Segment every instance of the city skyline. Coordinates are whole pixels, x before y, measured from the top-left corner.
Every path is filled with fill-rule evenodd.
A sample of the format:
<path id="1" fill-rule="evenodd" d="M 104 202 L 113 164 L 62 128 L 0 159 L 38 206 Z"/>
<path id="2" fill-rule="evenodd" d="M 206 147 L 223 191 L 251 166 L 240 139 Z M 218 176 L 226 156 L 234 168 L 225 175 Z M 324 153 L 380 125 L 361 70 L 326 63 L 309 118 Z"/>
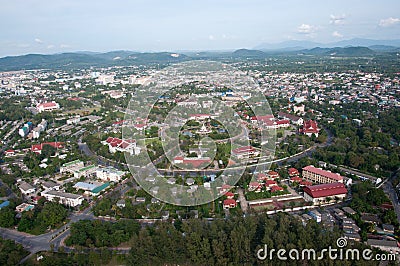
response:
<path id="1" fill-rule="evenodd" d="M 0 46 L 0 56 L 17 55 L 32 53 L 41 53 L 48 54 L 73 51 L 94 51 L 101 52 L 113 50 L 151 51 L 199 50 L 230 50 L 242 48 L 253 48 L 263 43 L 276 43 L 293 40 L 298 40 L 327 43 L 356 38 L 381 39 L 400 39 L 400 17 L 398 13 L 400 6 L 398 1 L 385 1 L 385 5 L 371 1 L 361 1 L 325 3 L 311 1 L 301 4 L 292 0 L 283 2 L 261 1 L 201 1 L 174 1 L 164 2 L 155 0 L 153 1 L 119 1 L 111 3 L 104 1 L 59 1 L 55 2 L 43 1 L 20 1 L 4 2 L 0 12 L 2 24 L 11 26 L 2 28 Z"/>

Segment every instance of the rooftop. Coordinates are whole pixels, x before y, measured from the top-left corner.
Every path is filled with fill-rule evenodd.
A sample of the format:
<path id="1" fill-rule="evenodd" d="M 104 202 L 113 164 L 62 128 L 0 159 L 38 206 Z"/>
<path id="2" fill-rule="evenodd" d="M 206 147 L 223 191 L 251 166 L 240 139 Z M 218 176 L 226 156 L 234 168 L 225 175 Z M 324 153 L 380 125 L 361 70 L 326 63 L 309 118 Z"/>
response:
<path id="1" fill-rule="evenodd" d="M 311 165 L 310 165 L 303 168 L 303 171 L 308 171 L 325 177 L 339 181 L 342 181 L 343 179 L 343 177 L 336 173 L 333 173 L 329 171 L 324 170 L 320 168 L 317 168 Z"/>

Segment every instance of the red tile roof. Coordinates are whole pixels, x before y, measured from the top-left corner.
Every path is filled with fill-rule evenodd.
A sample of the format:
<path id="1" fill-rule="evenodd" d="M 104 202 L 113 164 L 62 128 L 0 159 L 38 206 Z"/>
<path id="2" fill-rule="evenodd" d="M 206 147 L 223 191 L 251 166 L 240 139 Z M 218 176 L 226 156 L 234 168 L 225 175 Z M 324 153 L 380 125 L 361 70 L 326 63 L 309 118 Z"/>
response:
<path id="1" fill-rule="evenodd" d="M 324 169 L 317 168 L 311 165 L 310 165 L 303 168 L 303 171 L 308 171 L 325 177 L 339 181 L 342 181 L 343 179 L 343 177 L 336 173 L 333 173 L 328 171 L 322 170 Z"/>
<path id="2" fill-rule="evenodd" d="M 290 121 L 286 119 L 282 119 L 284 120 L 280 120 L 276 121 L 276 123 L 277 125 L 290 124 Z"/>
<path id="3" fill-rule="evenodd" d="M 254 147 L 250 146 L 244 146 L 246 147 L 242 147 L 234 149 L 232 152 L 236 154 L 247 153 L 256 151 Z"/>
<path id="4" fill-rule="evenodd" d="M 268 187 L 275 185 L 277 185 L 277 182 L 273 180 L 266 180 L 265 182 L 265 186 Z"/>
<path id="5" fill-rule="evenodd" d="M 233 193 L 229 191 L 225 193 L 225 196 L 228 198 L 233 198 L 234 197 L 234 193 Z"/>
<path id="6" fill-rule="evenodd" d="M 249 188 L 250 187 L 256 188 L 260 186 L 260 183 L 258 182 L 250 182 L 249 184 Z"/>
<path id="7" fill-rule="evenodd" d="M 276 185 L 277 186 L 272 186 L 271 188 L 271 192 L 281 191 L 285 190 L 281 187 Z"/>
<path id="8" fill-rule="evenodd" d="M 296 176 L 294 178 L 293 176 L 290 180 L 293 182 L 301 182 L 302 180 L 300 177 Z"/>
<path id="9" fill-rule="evenodd" d="M 300 182 L 300 185 L 303 186 L 311 186 L 312 184 L 312 182 L 305 180 L 304 180 Z"/>
<path id="10" fill-rule="evenodd" d="M 318 127 L 317 122 L 316 122 L 312 120 L 309 120 L 304 122 L 303 127 L 301 130 L 301 132 L 306 133 L 313 133 L 315 134 L 319 132 L 319 128 Z"/>
<path id="11" fill-rule="evenodd" d="M 347 189 L 345 187 L 343 183 L 336 182 L 336 183 L 323 184 L 311 186 L 307 186 L 303 189 L 305 193 L 306 193 L 312 197 L 315 198 L 325 197 L 338 195 L 347 193 Z"/>
<path id="12" fill-rule="evenodd" d="M 47 103 L 42 103 L 37 105 L 37 107 L 49 108 L 53 107 L 57 107 L 57 103 L 53 102 L 45 102 Z"/>
<path id="13" fill-rule="evenodd" d="M 34 152 L 40 152 L 42 149 L 44 145 L 49 145 L 54 147 L 55 148 L 63 148 L 63 142 L 44 142 L 46 143 L 36 144 L 32 145 L 31 147 L 31 151 Z"/>
<path id="14" fill-rule="evenodd" d="M 223 201 L 223 205 L 227 207 L 236 207 L 237 204 L 235 200 L 233 199 L 226 199 Z"/>
<path id="15" fill-rule="evenodd" d="M 268 174 L 271 178 L 274 178 L 279 177 L 279 173 L 278 173 L 274 171 L 269 171 Z"/>
<path id="16" fill-rule="evenodd" d="M 289 175 L 299 175 L 299 171 L 295 168 L 289 168 L 288 171 Z"/>

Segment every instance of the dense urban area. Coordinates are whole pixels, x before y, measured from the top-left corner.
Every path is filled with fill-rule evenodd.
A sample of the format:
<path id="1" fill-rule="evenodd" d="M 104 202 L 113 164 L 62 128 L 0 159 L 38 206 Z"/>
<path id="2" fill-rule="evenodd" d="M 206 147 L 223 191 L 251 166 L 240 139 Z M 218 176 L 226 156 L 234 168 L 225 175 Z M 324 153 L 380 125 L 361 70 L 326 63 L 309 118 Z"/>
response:
<path id="1" fill-rule="evenodd" d="M 0 59 L 0 167 L 0 265 L 9 265 L 178 265 L 298 265 L 378 265 L 376 260 L 343 260 L 333 263 L 327 258 L 321 261 L 260 261 L 256 252 L 266 244 L 270 248 L 315 248 L 318 252 L 342 238 L 347 241 L 347 247 L 362 250 L 367 248 L 386 259 L 387 265 L 398 265 L 400 258 L 400 174 L 400 70 L 399 51 L 374 51 L 365 47 L 332 49 L 317 48 L 298 52 L 276 53 L 242 49 L 231 53 L 132 53 L 121 51 L 100 54 L 87 61 L 76 54 L 64 54 L 49 56 L 31 55 Z M 200 77 L 181 81 L 182 85 L 159 97 L 147 118 L 142 118 L 137 114 L 125 115 L 128 105 L 151 81 L 151 77 L 174 64 L 201 61 L 218 61 L 251 78 L 267 101 L 257 104 L 269 106 L 270 114 L 256 115 L 246 102 L 256 92 L 242 88 L 222 86 L 218 79 L 206 84 Z M 162 192 L 154 176 L 148 175 L 144 181 L 149 186 L 142 187 L 130 169 L 125 156 L 141 161 L 145 155 L 163 175 L 167 185 L 183 185 L 190 194 L 201 188 L 208 189 L 220 181 L 222 172 L 228 168 L 244 170 L 235 184 L 225 183 L 216 187 L 217 199 L 201 205 L 182 206 L 165 202 L 159 196 Z M 179 130 L 179 153 L 170 158 L 162 143 L 171 133 L 173 125 L 162 123 L 171 112 L 174 119 L 183 123 Z M 220 121 L 222 110 L 210 108 L 214 98 L 235 111 L 235 116 L 241 121 L 232 132 Z M 215 150 L 202 146 L 200 140 L 205 137 L 215 140 Z M 183 107 L 190 112 L 187 119 L 173 113 L 175 107 Z M 128 127 L 135 137 L 128 138 L 122 133 Z M 261 139 L 261 132 L 267 132 L 268 142 Z M 179 191 L 171 189 L 170 195 L 178 197 Z M 142 98 L 139 103 L 144 106 L 151 103 Z"/>

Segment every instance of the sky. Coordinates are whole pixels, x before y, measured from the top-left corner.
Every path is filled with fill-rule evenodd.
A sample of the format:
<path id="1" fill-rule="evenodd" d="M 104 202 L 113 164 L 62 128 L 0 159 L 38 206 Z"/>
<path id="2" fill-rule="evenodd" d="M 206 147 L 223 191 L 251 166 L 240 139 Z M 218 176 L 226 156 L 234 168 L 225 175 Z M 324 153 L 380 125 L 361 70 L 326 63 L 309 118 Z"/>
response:
<path id="1" fill-rule="evenodd" d="M 316 42 L 326 43 L 355 38 L 384 39 L 400 39 L 400 0 L 394 0 L 345 0 L 328 1 L 288 0 L 273 1 L 263 0 L 149 0 L 115 0 L 111 1 L 97 0 L 0 0 L 0 56 L 40 53 L 48 54 L 73 51 L 93 51 L 100 52 L 116 50 L 149 51 L 221 50 L 229 50 L 243 48 L 252 48 L 262 43 L 277 43 L 290 40 L 308 40 Z"/>

